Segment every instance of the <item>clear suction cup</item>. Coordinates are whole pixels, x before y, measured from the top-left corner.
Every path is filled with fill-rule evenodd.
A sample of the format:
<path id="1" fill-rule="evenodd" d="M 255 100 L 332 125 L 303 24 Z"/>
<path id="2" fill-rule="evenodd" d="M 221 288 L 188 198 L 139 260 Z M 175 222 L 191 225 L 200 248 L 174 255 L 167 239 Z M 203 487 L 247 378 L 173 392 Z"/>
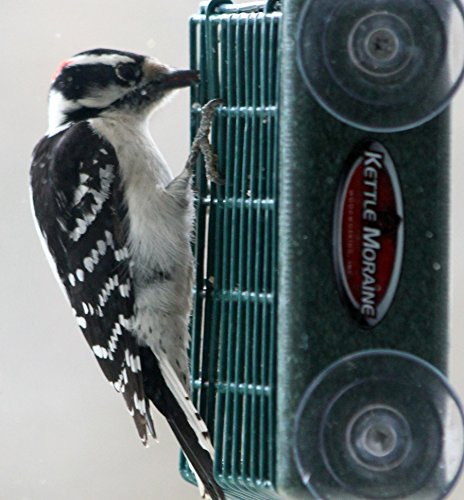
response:
<path id="1" fill-rule="evenodd" d="M 306 83 L 317 100 L 325 109 L 339 119 L 353 126 L 370 131 L 390 132 L 408 129 L 419 125 L 431 119 L 445 108 L 461 82 L 464 72 L 464 24 L 463 9 L 459 0 L 308 0 L 300 17 L 298 39 L 298 58 L 301 71 Z"/>
<path id="2" fill-rule="evenodd" d="M 294 449 L 296 462 L 302 479 L 312 495 L 319 499 L 400 499 L 435 500 L 444 498 L 453 486 L 462 469 L 464 446 L 463 412 L 457 397 L 442 374 L 431 365 L 420 359 L 406 353 L 383 350 L 372 350 L 354 354 L 342 359 L 329 367 L 310 385 L 303 398 L 296 416 Z"/>

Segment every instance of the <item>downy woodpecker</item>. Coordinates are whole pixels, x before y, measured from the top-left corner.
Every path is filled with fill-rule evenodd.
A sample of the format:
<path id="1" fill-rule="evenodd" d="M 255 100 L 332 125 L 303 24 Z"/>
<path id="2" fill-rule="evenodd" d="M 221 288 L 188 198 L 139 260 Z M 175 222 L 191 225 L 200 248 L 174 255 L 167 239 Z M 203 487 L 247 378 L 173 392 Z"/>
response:
<path id="1" fill-rule="evenodd" d="M 197 71 L 175 70 L 149 57 L 115 50 L 97 49 L 80 53 L 61 64 L 53 79 L 49 96 L 49 130 L 34 149 L 31 170 L 32 201 L 39 232 L 74 312 L 77 322 L 107 379 L 123 396 L 143 442 L 147 443 L 147 429 L 154 436 L 155 432 L 149 409 L 149 401 L 166 417 L 196 475 L 204 497 L 223 500 L 224 494 L 214 479 L 212 466 L 213 450 L 206 426 L 191 401 L 188 371 L 189 320 L 193 277 L 193 259 L 190 246 L 193 221 L 191 167 L 199 151 L 209 152 L 208 134 L 217 101 L 208 106 L 186 168 L 175 179 L 148 132 L 148 120 L 151 113 L 173 89 L 194 85 L 198 79 Z"/>

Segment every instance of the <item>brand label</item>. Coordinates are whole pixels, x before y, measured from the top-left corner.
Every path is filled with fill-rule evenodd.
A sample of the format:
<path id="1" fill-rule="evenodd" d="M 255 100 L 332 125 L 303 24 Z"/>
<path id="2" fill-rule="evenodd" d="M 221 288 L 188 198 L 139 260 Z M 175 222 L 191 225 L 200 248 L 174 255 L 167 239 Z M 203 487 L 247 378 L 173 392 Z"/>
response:
<path id="1" fill-rule="evenodd" d="M 403 208 L 400 185 L 392 159 L 383 145 L 378 142 L 370 142 L 357 149 L 348 165 L 337 195 L 334 222 L 334 257 L 337 280 L 341 295 L 359 321 L 366 327 L 374 327 L 384 318 L 394 298 L 398 284 L 402 262 L 404 237 Z"/>

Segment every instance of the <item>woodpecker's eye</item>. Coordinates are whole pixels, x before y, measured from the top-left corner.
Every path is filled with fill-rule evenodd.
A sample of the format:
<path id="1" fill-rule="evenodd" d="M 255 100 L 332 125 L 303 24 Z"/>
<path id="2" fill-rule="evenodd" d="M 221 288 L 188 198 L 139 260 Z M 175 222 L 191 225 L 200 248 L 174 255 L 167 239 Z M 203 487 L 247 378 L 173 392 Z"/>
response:
<path id="1" fill-rule="evenodd" d="M 131 63 L 122 63 L 117 65 L 115 69 L 116 75 L 120 80 L 126 83 L 131 82 L 137 81 L 140 75 L 140 70 L 135 64 Z"/>

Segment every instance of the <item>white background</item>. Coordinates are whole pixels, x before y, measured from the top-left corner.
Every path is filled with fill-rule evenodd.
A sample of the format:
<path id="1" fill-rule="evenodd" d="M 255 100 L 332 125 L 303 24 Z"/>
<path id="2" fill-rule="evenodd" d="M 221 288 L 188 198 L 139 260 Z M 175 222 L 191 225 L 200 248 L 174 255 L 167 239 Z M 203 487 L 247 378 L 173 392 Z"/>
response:
<path id="1" fill-rule="evenodd" d="M 71 2 L 64 0 L 2 0 L 0 11 L 0 111 L 1 170 L 0 183 L 0 341 L 0 500 L 186 500 L 198 498 L 195 488 L 183 482 L 178 475 L 178 449 L 161 417 L 156 419 L 160 444 L 153 443 L 148 450 L 141 445 L 121 397 L 110 388 L 97 366 L 47 265 L 33 227 L 28 198 L 28 172 L 31 149 L 46 129 L 46 100 L 50 79 L 59 63 L 78 51 L 99 47 L 109 47 L 154 55 L 161 60 L 178 67 L 188 67 L 188 16 L 197 11 L 198 0 L 164 1 L 83 0 Z M 452 382 L 459 393 L 464 396 L 464 123 L 464 91 L 454 102 L 456 122 L 454 129 L 452 252 Z M 174 171 L 181 169 L 188 152 L 188 90 L 183 90 L 153 118 L 152 133 Z M 464 498 L 464 486 L 454 491 L 453 499 Z"/>

